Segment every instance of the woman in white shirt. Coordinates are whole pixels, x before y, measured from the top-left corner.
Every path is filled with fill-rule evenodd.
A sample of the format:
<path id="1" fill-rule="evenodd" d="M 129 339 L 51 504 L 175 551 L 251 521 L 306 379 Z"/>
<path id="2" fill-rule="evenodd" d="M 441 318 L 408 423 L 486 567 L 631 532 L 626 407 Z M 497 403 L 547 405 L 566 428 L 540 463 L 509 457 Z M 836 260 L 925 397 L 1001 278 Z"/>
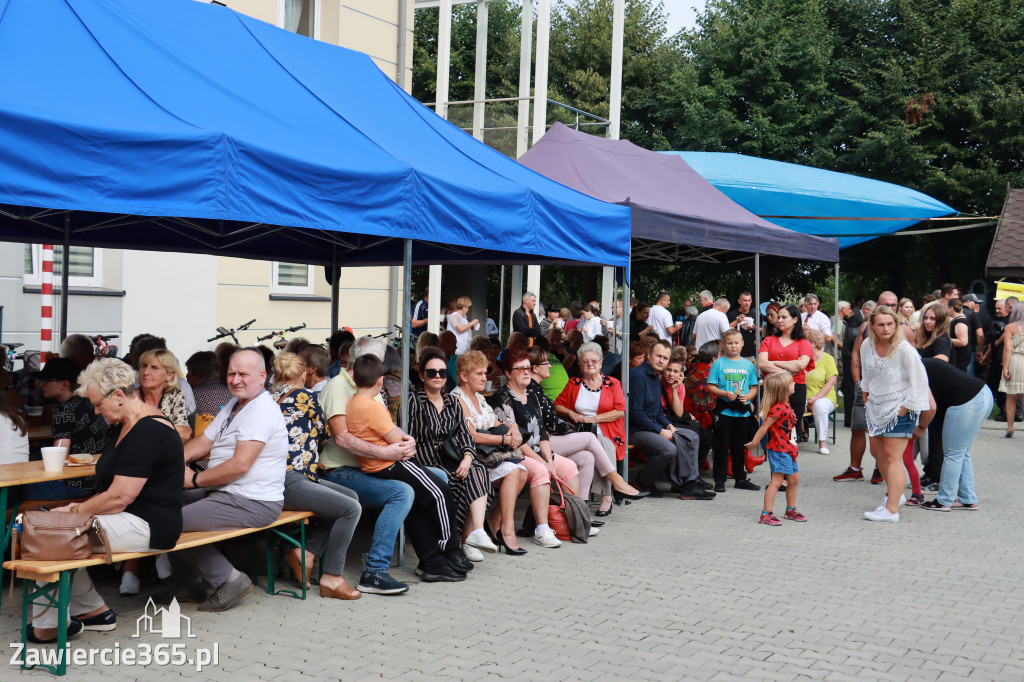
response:
<path id="1" fill-rule="evenodd" d="M 467 297 L 461 297 L 457 300 L 455 310 L 447 316 L 447 329 L 455 334 L 457 342 L 456 351 L 456 355 L 461 355 L 468 351 L 471 340 L 473 328 L 480 323 L 478 319 L 468 320 L 467 316 L 472 303 L 471 299 Z"/>
<path id="2" fill-rule="evenodd" d="M 579 328 L 583 335 L 585 343 L 593 342 L 594 338 L 600 335 L 604 335 L 604 330 L 601 319 L 596 313 L 593 307 L 588 303 L 582 307 L 582 318 Z"/>
<path id="3" fill-rule="evenodd" d="M 10 405 L 4 391 L 0 391 L 0 464 L 7 464 L 27 462 L 29 458 L 28 426 L 24 418 L 17 409 Z"/>
<path id="4" fill-rule="evenodd" d="M 886 483 L 888 494 L 877 509 L 865 513 L 866 519 L 874 521 L 899 522 L 898 509 L 905 483 L 903 471 L 903 453 L 917 423 L 920 413 L 931 408 L 927 374 L 916 350 L 904 337 L 895 311 L 887 305 L 879 305 L 871 313 L 868 320 L 869 336 L 862 344 L 860 350 L 862 386 L 871 452 Z"/>

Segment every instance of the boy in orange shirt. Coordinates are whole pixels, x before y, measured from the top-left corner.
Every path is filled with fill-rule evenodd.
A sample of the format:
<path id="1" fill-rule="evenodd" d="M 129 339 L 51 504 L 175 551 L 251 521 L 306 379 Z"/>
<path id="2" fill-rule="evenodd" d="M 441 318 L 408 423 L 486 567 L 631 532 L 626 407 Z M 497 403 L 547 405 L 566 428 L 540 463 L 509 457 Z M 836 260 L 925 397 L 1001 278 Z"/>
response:
<path id="1" fill-rule="evenodd" d="M 465 557 L 459 545 L 460 539 L 454 528 L 455 513 L 451 498 L 444 483 L 433 474 L 414 461 L 406 460 L 394 462 L 357 456 L 361 470 L 370 476 L 404 482 L 414 490 L 413 508 L 406 519 L 405 526 L 415 550 L 421 560 L 415 572 L 426 582 L 456 582 L 464 580 L 472 565 Z M 346 408 L 348 430 L 354 436 L 375 445 L 383 446 L 401 441 L 406 434 L 392 422 L 388 409 L 373 399 L 381 392 L 384 369 L 381 360 L 372 353 L 358 357 L 353 364 L 353 379 L 357 389 Z"/>

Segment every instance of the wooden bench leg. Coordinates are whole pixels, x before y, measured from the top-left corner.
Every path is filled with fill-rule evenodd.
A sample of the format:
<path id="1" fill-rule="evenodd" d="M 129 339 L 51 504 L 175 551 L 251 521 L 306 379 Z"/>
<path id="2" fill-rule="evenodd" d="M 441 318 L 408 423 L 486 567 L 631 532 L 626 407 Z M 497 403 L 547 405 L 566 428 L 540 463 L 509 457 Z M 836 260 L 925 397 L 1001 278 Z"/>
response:
<path id="1" fill-rule="evenodd" d="M 24 646 L 28 646 L 27 636 L 32 606 L 38 604 L 57 609 L 58 632 L 55 652 L 56 666 L 41 662 L 37 665 L 26 665 L 27 653 L 23 648 L 21 669 L 25 670 L 37 667 L 45 668 L 57 676 L 65 676 L 67 667 L 68 614 L 73 571 L 61 571 L 58 583 L 49 583 L 41 587 L 31 580 L 23 580 L 22 620 L 21 639 Z M 56 600 L 52 595 L 56 590 Z"/>
<path id="2" fill-rule="evenodd" d="M 302 520 L 299 524 L 299 538 L 297 539 L 286 532 L 276 528 L 272 528 L 267 531 L 266 543 L 267 549 L 267 593 L 271 595 L 282 594 L 287 594 L 299 599 L 306 599 L 307 593 L 305 581 L 300 579 L 301 587 L 301 594 L 289 589 L 277 590 L 275 582 L 276 574 L 275 548 L 280 543 L 289 544 L 300 549 L 300 566 L 302 570 L 302 575 L 305 575 L 306 551 L 305 535 L 306 521 Z"/>

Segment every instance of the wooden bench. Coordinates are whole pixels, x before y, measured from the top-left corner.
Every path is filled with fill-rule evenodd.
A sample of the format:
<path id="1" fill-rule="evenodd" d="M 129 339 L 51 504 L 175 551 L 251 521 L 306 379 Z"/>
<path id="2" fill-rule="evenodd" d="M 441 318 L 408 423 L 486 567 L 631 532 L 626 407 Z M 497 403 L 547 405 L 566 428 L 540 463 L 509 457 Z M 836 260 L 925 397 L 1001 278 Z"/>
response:
<path id="1" fill-rule="evenodd" d="M 72 577 L 75 570 L 106 563 L 106 554 L 95 554 L 88 559 L 57 561 L 8 560 L 2 567 L 23 579 L 21 642 L 27 646 L 27 633 L 31 606 L 35 604 L 56 608 L 58 612 L 58 628 L 57 651 L 64 650 L 67 642 L 67 625 Z M 152 556 L 219 542 L 248 535 L 267 533 L 267 592 L 272 595 L 285 593 L 300 599 L 306 599 L 306 582 L 301 581 L 301 594 L 291 590 L 275 590 L 274 541 L 283 542 L 299 548 L 302 559 L 302 569 L 305 570 L 305 521 L 316 514 L 306 511 L 283 511 L 273 523 L 259 528 L 244 528 L 215 531 L 183 532 L 174 548 L 166 550 L 112 553 L 112 562 L 117 563 L 132 559 Z M 67 662 L 63 656 L 55 666 L 39 664 L 59 677 L 65 674 Z M 298 538 L 291 536 L 281 528 L 294 523 L 300 524 Z M 22 670 L 35 667 L 21 664 Z M 258 582 L 258 562 L 254 582 Z M 36 581 L 48 583 L 37 587 Z"/>

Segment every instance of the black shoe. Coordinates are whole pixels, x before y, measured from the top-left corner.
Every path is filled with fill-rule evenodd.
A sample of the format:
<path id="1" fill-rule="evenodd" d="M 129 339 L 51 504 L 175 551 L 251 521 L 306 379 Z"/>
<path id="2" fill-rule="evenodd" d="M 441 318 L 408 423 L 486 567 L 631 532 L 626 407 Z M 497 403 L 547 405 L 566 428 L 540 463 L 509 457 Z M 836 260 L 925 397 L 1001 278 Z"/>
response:
<path id="1" fill-rule="evenodd" d="M 782 485 L 781 484 L 778 490 L 780 492 L 786 492 L 787 488 L 787 485 L 785 484 Z"/>
<path id="2" fill-rule="evenodd" d="M 684 485 L 684 488 L 691 483 L 696 483 L 704 490 L 711 490 L 714 488 L 714 484 L 712 482 L 704 480 L 704 479 L 699 477 Z"/>
<path id="3" fill-rule="evenodd" d="M 85 630 L 101 631 L 102 632 L 115 630 L 116 626 L 116 613 L 112 610 L 108 610 L 100 614 L 86 618 L 79 616 L 74 619 L 80 621 Z"/>
<path id="4" fill-rule="evenodd" d="M 642 490 L 636 495 L 625 493 L 615 490 L 613 490 L 613 501 L 618 502 L 624 500 L 639 500 L 650 496 L 650 492 L 644 491 Z"/>
<path id="5" fill-rule="evenodd" d="M 396 595 L 408 592 L 409 588 L 406 584 L 400 582 L 391 577 L 388 573 L 373 573 L 364 571 L 361 575 L 357 588 L 360 592 L 364 593 L 386 595 Z"/>
<path id="6" fill-rule="evenodd" d="M 81 634 L 84 629 L 82 622 L 72 617 L 67 627 L 67 638 L 68 640 Z M 58 636 L 48 639 L 41 639 L 35 636 L 34 626 L 29 625 L 27 631 L 27 638 L 29 642 L 40 644 L 47 644 L 57 642 Z"/>
<path id="7" fill-rule="evenodd" d="M 998 422 L 1005 422 L 1007 421 L 1007 417 L 1005 413 L 1001 413 L 995 417 L 994 420 Z"/>
<path id="8" fill-rule="evenodd" d="M 711 500 L 715 499 L 716 495 L 714 492 L 710 492 L 702 489 L 692 488 L 691 490 L 680 493 L 678 498 L 682 500 Z"/>
<path id="9" fill-rule="evenodd" d="M 457 571 L 448 563 L 444 562 L 438 567 L 431 569 L 417 569 L 417 574 L 420 575 L 424 582 L 461 582 L 467 578 L 464 574 Z"/>
<path id="10" fill-rule="evenodd" d="M 922 476 L 920 480 L 920 484 L 922 487 L 926 487 L 930 485 L 935 482 L 933 480 L 926 476 Z"/>
<path id="11" fill-rule="evenodd" d="M 751 490 L 760 490 L 760 486 L 752 483 L 749 479 L 741 479 L 736 482 L 734 487 L 738 489 Z"/>
<path id="12" fill-rule="evenodd" d="M 455 548 L 444 553 L 444 557 L 448 564 L 456 571 L 460 573 L 465 574 L 473 570 L 474 566 L 465 556 L 461 548 Z"/>
<path id="13" fill-rule="evenodd" d="M 721 492 L 724 493 L 725 491 L 725 486 L 724 482 L 716 482 L 714 485 L 714 492 L 717 493 Z"/>
<path id="14" fill-rule="evenodd" d="M 606 522 L 593 519 L 591 521 L 591 526 L 594 527 L 602 527 L 606 524 L 604 523 Z"/>
<path id="15" fill-rule="evenodd" d="M 599 510 L 594 513 L 594 516 L 599 517 L 605 517 L 609 516 L 612 512 L 612 506 L 607 510 Z"/>

